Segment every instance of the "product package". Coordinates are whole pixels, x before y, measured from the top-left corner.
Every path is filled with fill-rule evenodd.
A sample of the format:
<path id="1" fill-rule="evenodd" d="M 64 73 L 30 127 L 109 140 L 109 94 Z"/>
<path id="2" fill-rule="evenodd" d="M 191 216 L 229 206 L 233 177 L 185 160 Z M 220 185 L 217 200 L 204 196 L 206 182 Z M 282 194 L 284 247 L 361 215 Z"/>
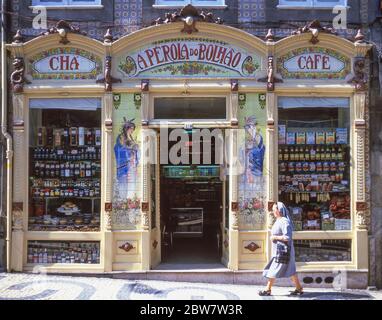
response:
<path id="1" fill-rule="evenodd" d="M 337 128 L 336 131 L 336 143 L 339 144 L 347 144 L 348 142 L 348 135 L 347 128 Z"/>
<path id="2" fill-rule="evenodd" d="M 315 144 L 315 132 L 307 132 L 306 135 L 306 144 Z"/>
<path id="3" fill-rule="evenodd" d="M 80 146 L 84 146 L 85 144 L 85 128 L 83 127 L 79 127 L 78 130 L 78 145 Z"/>
<path id="4" fill-rule="evenodd" d="M 60 147 L 62 144 L 62 129 L 55 129 L 53 130 L 54 142 L 54 147 Z"/>
<path id="5" fill-rule="evenodd" d="M 290 145 L 295 145 L 296 143 L 296 134 L 293 132 L 288 132 L 287 135 L 287 144 Z"/>
<path id="6" fill-rule="evenodd" d="M 325 132 L 316 132 L 316 144 L 325 144 Z"/>
<path id="7" fill-rule="evenodd" d="M 278 143 L 281 144 L 286 144 L 286 126 L 284 125 L 279 125 L 278 128 Z"/>
<path id="8" fill-rule="evenodd" d="M 306 142 L 306 136 L 305 132 L 298 132 L 296 135 L 296 143 L 300 145 L 303 144 L 307 143 Z"/>
<path id="9" fill-rule="evenodd" d="M 37 146 L 45 146 L 46 144 L 46 127 L 39 127 L 37 130 Z"/>
<path id="10" fill-rule="evenodd" d="M 335 136 L 335 132 L 326 132 L 326 144 L 335 144 L 336 141 Z"/>

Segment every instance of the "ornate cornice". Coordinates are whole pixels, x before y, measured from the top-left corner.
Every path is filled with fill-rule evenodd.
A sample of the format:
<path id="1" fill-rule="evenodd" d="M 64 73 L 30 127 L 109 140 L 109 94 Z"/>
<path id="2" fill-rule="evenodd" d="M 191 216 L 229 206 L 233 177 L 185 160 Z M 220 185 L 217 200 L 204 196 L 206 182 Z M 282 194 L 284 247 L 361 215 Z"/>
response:
<path id="1" fill-rule="evenodd" d="M 184 28 L 180 31 L 185 33 L 190 34 L 194 32 L 198 32 L 195 25 L 197 21 L 211 23 L 222 24 L 223 20 L 220 18 L 215 18 L 212 12 L 205 12 L 203 11 L 199 12 L 195 7 L 189 4 L 182 8 L 180 12 L 176 11 L 173 13 L 166 13 L 164 18 L 159 17 L 151 24 L 155 25 L 166 24 L 176 22 L 184 22 Z"/>
<path id="2" fill-rule="evenodd" d="M 86 35 L 86 32 L 80 30 L 80 28 L 76 26 L 72 25 L 68 22 L 64 20 L 59 20 L 61 21 L 58 21 L 55 27 L 50 28 L 45 32 L 43 32 L 39 35 L 42 36 L 47 35 L 54 34 L 58 33 L 60 35 L 61 39 L 59 42 L 63 44 L 68 44 L 69 40 L 67 38 L 67 34 L 69 33 L 73 33 L 77 34 Z"/>
<path id="3" fill-rule="evenodd" d="M 332 28 L 322 26 L 320 22 L 317 20 L 315 20 L 302 27 L 300 27 L 295 31 L 292 32 L 292 35 L 297 35 L 307 33 L 312 33 L 312 37 L 309 41 L 313 44 L 317 44 L 319 42 L 318 37 L 320 32 L 330 34 L 337 35 L 337 32 Z"/>

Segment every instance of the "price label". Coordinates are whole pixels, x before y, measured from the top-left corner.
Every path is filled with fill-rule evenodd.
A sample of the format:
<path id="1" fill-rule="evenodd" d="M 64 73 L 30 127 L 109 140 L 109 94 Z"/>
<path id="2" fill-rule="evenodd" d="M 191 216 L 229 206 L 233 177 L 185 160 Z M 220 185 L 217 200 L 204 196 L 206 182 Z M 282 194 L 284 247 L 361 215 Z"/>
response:
<path id="1" fill-rule="evenodd" d="M 329 219 L 330 218 L 329 214 L 323 214 L 322 218 L 323 216 L 323 219 Z"/>
<path id="2" fill-rule="evenodd" d="M 321 241 L 310 241 L 309 244 L 310 247 L 313 248 L 319 248 L 323 245 L 321 245 Z"/>
<path id="3" fill-rule="evenodd" d="M 311 186 L 318 186 L 318 184 L 319 186 L 318 181 L 312 181 L 311 184 Z"/>
<path id="4" fill-rule="evenodd" d="M 311 192 L 311 197 L 314 198 L 318 197 L 317 196 L 317 193 L 313 192 L 312 194 Z"/>
<path id="5" fill-rule="evenodd" d="M 318 224 L 316 220 L 308 220 L 308 227 L 314 227 L 318 226 Z"/>
<path id="6" fill-rule="evenodd" d="M 57 154 L 59 155 L 63 155 L 64 154 L 64 150 L 57 150 Z"/>
<path id="7" fill-rule="evenodd" d="M 72 151 L 71 149 L 71 154 L 75 154 L 74 155 L 78 153 L 78 150 L 74 149 Z"/>
<path id="8" fill-rule="evenodd" d="M 294 208 L 293 210 L 293 214 L 297 215 L 298 214 L 300 213 L 300 208 Z"/>
<path id="9" fill-rule="evenodd" d="M 294 185 L 292 186 L 298 186 L 298 181 L 297 180 L 293 180 L 292 184 Z"/>
<path id="10" fill-rule="evenodd" d="M 95 152 L 95 148 L 93 147 L 88 147 L 87 150 L 89 152 Z"/>

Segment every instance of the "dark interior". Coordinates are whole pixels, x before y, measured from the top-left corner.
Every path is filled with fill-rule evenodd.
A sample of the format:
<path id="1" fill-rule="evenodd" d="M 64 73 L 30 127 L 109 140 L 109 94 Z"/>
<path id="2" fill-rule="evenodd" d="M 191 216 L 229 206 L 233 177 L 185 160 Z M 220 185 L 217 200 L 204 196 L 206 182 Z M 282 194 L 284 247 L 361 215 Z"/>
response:
<path id="1" fill-rule="evenodd" d="M 201 164 L 192 164 L 161 165 L 161 197 L 160 202 L 162 241 L 162 263 L 189 264 L 220 263 L 221 253 L 221 238 L 223 183 L 220 179 L 220 167 L 213 158 L 211 164 L 204 164 L 201 159 Z M 192 152 L 192 144 L 186 144 L 191 158 Z M 212 139 L 212 151 L 214 148 L 214 139 Z M 169 149 L 176 142 L 169 144 Z"/>

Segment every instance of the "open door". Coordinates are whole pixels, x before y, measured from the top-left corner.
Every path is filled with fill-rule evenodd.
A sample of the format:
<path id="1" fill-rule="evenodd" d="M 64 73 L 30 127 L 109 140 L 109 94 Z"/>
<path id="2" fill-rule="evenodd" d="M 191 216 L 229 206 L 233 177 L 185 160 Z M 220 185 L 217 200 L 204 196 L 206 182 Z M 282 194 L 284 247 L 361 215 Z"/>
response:
<path id="1" fill-rule="evenodd" d="M 156 150 L 155 156 L 156 162 L 154 163 L 150 163 L 150 181 L 149 185 L 150 199 L 150 218 L 151 226 L 150 224 L 151 232 L 151 253 L 150 264 L 151 270 L 157 266 L 161 263 L 161 243 L 163 230 L 161 230 L 160 217 L 160 206 L 159 202 L 160 196 L 160 173 L 159 150 L 160 143 L 159 138 L 159 132 L 155 130 L 155 135 L 150 135 L 150 148 L 154 148 L 151 150 Z"/>

